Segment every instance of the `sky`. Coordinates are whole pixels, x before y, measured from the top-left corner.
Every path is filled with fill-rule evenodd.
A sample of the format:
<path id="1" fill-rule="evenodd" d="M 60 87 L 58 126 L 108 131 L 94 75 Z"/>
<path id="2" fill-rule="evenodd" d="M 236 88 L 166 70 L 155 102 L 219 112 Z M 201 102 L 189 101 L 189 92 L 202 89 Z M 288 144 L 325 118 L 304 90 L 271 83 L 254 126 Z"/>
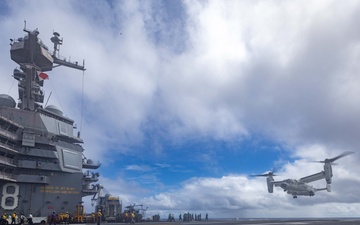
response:
<path id="1" fill-rule="evenodd" d="M 144 1 L 126 0 L 112 1 L 78 0 L 0 1 L 0 93 L 18 97 L 15 80 L 11 76 L 16 64 L 9 57 L 9 39 L 23 37 L 24 19 L 28 30 L 38 29 L 43 42 L 52 50 L 51 35 L 56 30 L 64 40 L 59 54 L 73 61 L 85 62 L 85 72 L 59 66 L 49 73 L 50 78 L 45 81 L 44 89 L 48 105 L 56 105 L 70 118 L 75 121 L 84 141 L 85 157 L 101 163 L 99 181 L 111 195 L 120 197 L 124 206 L 138 203 L 148 207 L 147 217 L 158 214 L 165 219 L 169 213 L 208 213 L 210 218 L 318 217 L 360 217 L 360 197 L 358 193 L 360 185 L 359 151 L 360 141 L 360 31 L 358 27 L 360 19 L 360 1 L 354 1 L 176 1 L 154 0 Z M 277 186 L 272 194 L 267 193 L 266 178 L 250 176 L 276 170 L 276 180 L 295 179 L 323 171 L 322 164 L 309 162 L 334 157 L 346 151 L 352 151 L 356 153 L 340 159 L 333 168 L 332 192 L 317 192 L 314 197 L 300 196 L 294 199 Z M 319 189 L 325 187 L 325 180 L 310 183 Z M 86 212 L 91 212 L 90 198 L 84 200 Z"/>

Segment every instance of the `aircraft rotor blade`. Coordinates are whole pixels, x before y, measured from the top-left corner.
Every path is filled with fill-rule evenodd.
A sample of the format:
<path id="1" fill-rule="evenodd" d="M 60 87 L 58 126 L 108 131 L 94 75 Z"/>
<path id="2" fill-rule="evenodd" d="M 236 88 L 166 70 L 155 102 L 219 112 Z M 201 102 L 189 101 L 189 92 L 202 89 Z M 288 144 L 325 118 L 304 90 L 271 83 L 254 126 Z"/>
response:
<path id="1" fill-rule="evenodd" d="M 331 163 L 341 158 L 354 153 L 355 152 L 348 151 L 346 152 L 345 152 L 333 158 L 329 159 L 325 159 L 325 163 L 329 162 Z"/>
<path id="2" fill-rule="evenodd" d="M 332 165 L 337 165 L 336 163 L 332 163 L 335 161 L 341 158 L 354 153 L 355 152 L 350 151 L 346 151 L 348 152 L 345 152 L 333 158 L 327 159 L 320 161 L 312 161 L 310 162 L 323 163 L 330 163 Z"/>
<path id="3" fill-rule="evenodd" d="M 276 176 L 274 173 L 270 172 L 269 173 L 256 175 L 250 175 L 253 176 L 258 176 L 265 177 L 272 176 Z"/>
<path id="4" fill-rule="evenodd" d="M 310 161 L 308 162 L 319 163 L 325 163 L 325 161 Z"/>

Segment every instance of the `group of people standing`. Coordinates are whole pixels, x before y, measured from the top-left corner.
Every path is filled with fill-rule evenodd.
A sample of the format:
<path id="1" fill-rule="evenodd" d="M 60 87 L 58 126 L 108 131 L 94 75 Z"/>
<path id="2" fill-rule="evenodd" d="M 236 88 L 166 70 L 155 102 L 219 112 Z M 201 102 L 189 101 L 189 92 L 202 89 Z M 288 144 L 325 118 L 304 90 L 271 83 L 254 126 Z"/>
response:
<path id="1" fill-rule="evenodd" d="M 99 224 L 101 223 L 103 218 L 102 218 L 103 216 L 101 212 L 101 209 L 100 209 L 96 212 L 91 214 L 91 222 L 94 223 L 95 223 L 96 221 L 97 225 L 101 225 Z"/>
<path id="2" fill-rule="evenodd" d="M 14 212 L 11 214 L 4 213 L 1 217 L 0 223 L 1 225 L 5 225 L 10 223 L 11 224 L 17 224 L 21 225 L 25 224 L 25 220 L 26 222 L 27 220 L 28 224 L 33 225 L 32 217 L 33 217 L 31 213 L 29 215 L 27 219 L 22 212 L 19 217 L 16 213 L 17 212 Z M 9 221 L 10 219 L 11 221 L 11 222 Z"/>
<path id="3" fill-rule="evenodd" d="M 189 212 L 187 213 L 182 214 L 184 215 L 180 214 L 179 215 L 179 221 L 189 222 L 192 221 L 201 221 L 202 219 L 201 213 L 199 214 L 190 214 Z M 169 214 L 168 219 L 168 221 L 173 222 L 175 222 L 174 214 Z M 208 219 L 208 213 L 206 213 L 205 220 L 206 222 Z"/>
<path id="4" fill-rule="evenodd" d="M 48 216 L 48 219 L 49 225 L 53 225 L 52 224 L 56 225 L 57 222 L 60 222 L 66 224 L 64 225 L 68 225 L 70 221 L 70 216 L 68 212 L 64 213 L 56 214 L 56 213 L 54 210 L 52 214 Z"/>
<path id="5" fill-rule="evenodd" d="M 124 222 L 127 223 L 135 224 L 135 213 L 134 211 L 130 212 L 131 211 L 125 211 L 123 215 Z"/>

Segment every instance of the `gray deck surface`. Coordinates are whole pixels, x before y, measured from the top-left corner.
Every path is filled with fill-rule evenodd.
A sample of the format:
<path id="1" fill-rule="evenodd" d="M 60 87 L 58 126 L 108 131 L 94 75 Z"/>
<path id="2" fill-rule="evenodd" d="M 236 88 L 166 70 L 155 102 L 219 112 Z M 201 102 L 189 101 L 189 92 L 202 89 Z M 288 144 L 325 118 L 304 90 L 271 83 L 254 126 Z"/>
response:
<path id="1" fill-rule="evenodd" d="M 203 221 L 181 222 L 147 222 L 135 223 L 144 225 L 145 224 L 152 225 L 156 224 L 165 225 L 241 225 L 255 225 L 253 224 L 262 225 L 282 225 L 280 224 L 287 225 L 326 225 L 360 225 L 360 218 L 356 219 L 333 219 L 282 219 L 276 220 L 278 219 L 256 220 L 233 220 L 229 219 L 225 220 L 215 220 Z M 120 225 L 126 223 L 106 223 L 104 224 L 113 225 Z"/>

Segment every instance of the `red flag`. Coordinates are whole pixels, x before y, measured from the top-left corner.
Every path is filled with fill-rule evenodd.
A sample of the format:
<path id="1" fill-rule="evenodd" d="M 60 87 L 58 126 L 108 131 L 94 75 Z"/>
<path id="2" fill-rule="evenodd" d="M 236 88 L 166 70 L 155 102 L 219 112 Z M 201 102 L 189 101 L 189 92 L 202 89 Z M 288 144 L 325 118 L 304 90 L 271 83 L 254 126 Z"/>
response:
<path id="1" fill-rule="evenodd" d="M 40 80 L 43 80 L 48 79 L 49 76 L 47 76 L 49 75 L 43 72 L 39 71 L 38 74 Z"/>

